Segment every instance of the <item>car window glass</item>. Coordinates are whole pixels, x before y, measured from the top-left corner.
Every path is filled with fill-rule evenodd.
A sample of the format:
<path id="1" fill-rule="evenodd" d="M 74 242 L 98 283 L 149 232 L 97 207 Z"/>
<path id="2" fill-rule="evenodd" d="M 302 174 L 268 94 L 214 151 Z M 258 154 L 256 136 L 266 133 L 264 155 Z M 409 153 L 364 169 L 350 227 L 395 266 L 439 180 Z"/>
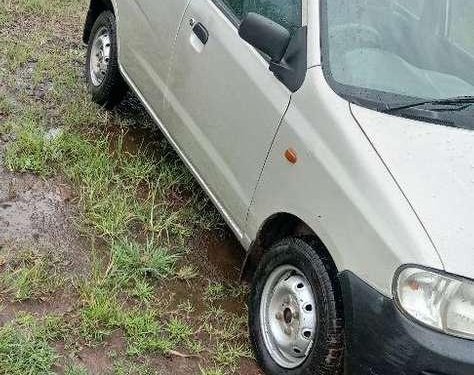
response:
<path id="1" fill-rule="evenodd" d="M 223 0 L 225 4 L 229 7 L 238 19 L 242 20 L 247 13 L 252 12 L 260 14 L 278 23 L 286 28 L 291 32 L 293 32 L 302 25 L 302 0 Z"/>
<path id="2" fill-rule="evenodd" d="M 422 15 L 425 3 L 425 0 L 396 0 L 396 3 L 402 8 L 412 15 L 419 19 Z"/>
<path id="3" fill-rule="evenodd" d="M 471 0 L 451 0 L 449 4 L 450 8 L 449 21 L 449 38 L 453 43 L 467 52 L 474 56 L 474 19 L 472 15 L 474 14 L 474 2 Z"/>
<path id="4" fill-rule="evenodd" d="M 409 106 L 418 102 L 474 95 L 474 77 L 471 70 L 474 62 L 474 0 L 425 0 L 421 12 L 418 16 L 403 8 L 399 0 L 322 0 L 322 26 L 321 31 L 323 68 L 327 79 L 339 94 L 360 105 L 381 110 L 391 107 Z M 453 110 L 449 111 L 437 112 L 436 122 L 446 121 L 450 126 L 458 121 L 461 127 L 472 129 L 472 120 L 469 124 L 464 117 L 468 112 L 458 115 Z M 426 120 L 433 123 L 433 117 L 426 116 Z M 413 112 L 402 112 L 410 117 Z M 419 119 L 425 115 L 420 111 Z"/>
<path id="5" fill-rule="evenodd" d="M 229 8 L 236 17 L 240 20 L 243 18 L 243 0 L 222 0 L 225 5 Z"/>

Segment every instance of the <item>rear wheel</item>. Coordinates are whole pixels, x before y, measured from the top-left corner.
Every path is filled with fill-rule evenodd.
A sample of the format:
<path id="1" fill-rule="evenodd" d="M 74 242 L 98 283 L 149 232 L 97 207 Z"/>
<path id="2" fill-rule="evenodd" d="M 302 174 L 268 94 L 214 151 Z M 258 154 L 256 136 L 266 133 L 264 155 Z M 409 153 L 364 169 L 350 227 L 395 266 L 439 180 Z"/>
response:
<path id="1" fill-rule="evenodd" d="M 109 11 L 105 11 L 97 18 L 92 29 L 88 46 L 86 62 L 86 76 L 88 88 L 94 102 L 109 109 L 112 108 L 122 100 L 127 90 L 127 86 L 122 77 L 119 70 L 116 25 L 115 15 Z"/>
<path id="2" fill-rule="evenodd" d="M 318 255 L 318 242 L 305 238 L 290 238 L 282 241 L 271 248 L 261 261 L 255 276 L 251 292 L 249 321 L 250 333 L 257 360 L 268 375 L 288 374 L 293 375 L 335 375 L 341 372 L 344 345 L 342 303 L 337 285 L 327 261 Z"/>

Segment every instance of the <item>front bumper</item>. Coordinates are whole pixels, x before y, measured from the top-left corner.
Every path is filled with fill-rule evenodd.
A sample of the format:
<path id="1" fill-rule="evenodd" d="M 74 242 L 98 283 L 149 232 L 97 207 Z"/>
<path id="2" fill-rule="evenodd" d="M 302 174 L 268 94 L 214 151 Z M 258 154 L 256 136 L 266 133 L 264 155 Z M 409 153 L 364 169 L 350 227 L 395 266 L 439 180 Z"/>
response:
<path id="1" fill-rule="evenodd" d="M 399 311 L 394 302 L 369 286 L 351 272 L 347 271 L 339 275 L 343 295 L 345 310 L 346 339 L 345 374 L 350 375 L 474 375 L 474 341 L 454 337 L 431 330 L 412 321 Z"/>

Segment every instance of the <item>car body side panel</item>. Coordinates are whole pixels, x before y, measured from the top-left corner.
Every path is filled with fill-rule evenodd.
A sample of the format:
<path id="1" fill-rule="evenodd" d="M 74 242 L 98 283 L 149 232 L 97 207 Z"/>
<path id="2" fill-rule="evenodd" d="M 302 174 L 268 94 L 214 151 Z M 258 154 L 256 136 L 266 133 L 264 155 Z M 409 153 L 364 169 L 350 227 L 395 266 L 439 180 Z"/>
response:
<path id="1" fill-rule="evenodd" d="M 417 217 L 385 166 L 351 114 L 349 104 L 333 92 L 326 82 L 320 67 L 309 69 L 305 84 L 293 97 L 272 149 L 249 212 L 247 227 L 250 238 L 256 238 L 258 229 L 267 218 L 278 212 L 290 213 L 298 217 L 311 227 L 325 244 L 333 258 L 339 271 L 350 270 L 372 286 L 387 296 L 391 296 L 392 278 L 397 268 L 406 263 L 416 263 L 435 268 L 443 268 L 440 259 Z M 283 157 L 285 150 L 291 147 L 298 153 L 298 162 L 293 166 Z"/>
<path id="2" fill-rule="evenodd" d="M 185 18 L 177 38 L 175 53 L 172 61 L 169 85 L 170 90 L 166 94 L 166 104 L 161 117 L 170 134 L 205 181 L 231 219 L 231 227 L 244 245 L 248 242 L 243 231 L 249 206 L 264 163 L 277 129 L 290 100 L 290 92 L 269 70 L 268 63 L 258 52 L 239 37 L 236 27 L 212 0 L 193 0 L 187 10 Z M 204 45 L 193 32 L 189 20 L 201 23 L 209 31 L 209 39 Z"/>
<path id="3" fill-rule="evenodd" d="M 159 112 L 162 108 L 164 94 L 169 71 L 169 65 L 177 33 L 189 0 L 125 0 L 116 2 L 116 8 L 118 16 L 119 59 L 121 67 L 139 88 L 155 112 Z"/>

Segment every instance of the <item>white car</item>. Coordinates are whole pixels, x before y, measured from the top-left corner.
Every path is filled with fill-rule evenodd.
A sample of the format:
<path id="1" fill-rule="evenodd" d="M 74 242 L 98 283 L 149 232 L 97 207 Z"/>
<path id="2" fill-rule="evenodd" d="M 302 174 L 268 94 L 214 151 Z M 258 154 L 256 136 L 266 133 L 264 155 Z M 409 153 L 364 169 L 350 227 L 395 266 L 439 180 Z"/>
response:
<path id="1" fill-rule="evenodd" d="M 244 271 L 254 279 L 249 304 L 250 332 L 257 360 L 267 374 L 466 375 L 474 373 L 474 1 L 470 0 L 92 0 L 83 38 L 88 45 L 87 80 L 94 101 L 108 108 L 119 102 L 128 86 L 134 91 L 226 220 L 248 253 Z"/>

